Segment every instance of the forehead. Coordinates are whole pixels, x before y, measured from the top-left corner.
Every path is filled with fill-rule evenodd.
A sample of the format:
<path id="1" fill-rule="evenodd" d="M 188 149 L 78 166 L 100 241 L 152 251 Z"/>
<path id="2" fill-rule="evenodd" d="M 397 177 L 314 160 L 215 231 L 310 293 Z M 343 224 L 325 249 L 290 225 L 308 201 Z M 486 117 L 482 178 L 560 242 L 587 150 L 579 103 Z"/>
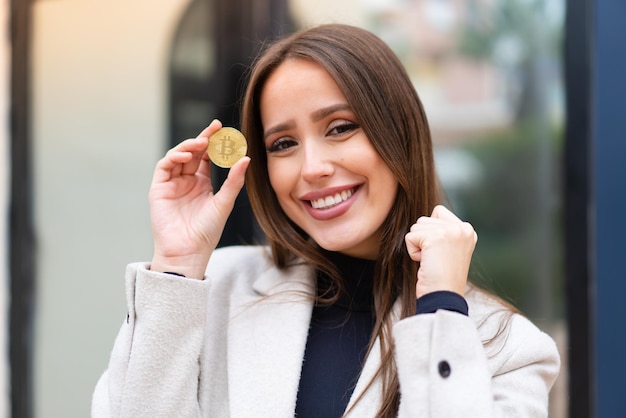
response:
<path id="1" fill-rule="evenodd" d="M 267 89 L 268 85 L 277 82 L 278 78 L 280 83 L 288 81 L 292 82 L 303 81 L 306 83 L 322 80 L 337 84 L 335 80 L 324 66 L 310 59 L 298 58 L 287 58 L 270 71 L 262 87 L 262 92 Z"/>
<path id="2" fill-rule="evenodd" d="M 282 110 L 295 110 L 289 107 L 295 106 L 299 109 L 309 108 L 313 106 L 328 105 L 328 102 L 347 101 L 345 96 L 332 76 L 323 66 L 313 61 L 302 59 L 288 59 L 280 64 L 270 73 L 261 89 L 259 101 L 261 114 L 268 112 L 270 108 L 287 107 Z"/>

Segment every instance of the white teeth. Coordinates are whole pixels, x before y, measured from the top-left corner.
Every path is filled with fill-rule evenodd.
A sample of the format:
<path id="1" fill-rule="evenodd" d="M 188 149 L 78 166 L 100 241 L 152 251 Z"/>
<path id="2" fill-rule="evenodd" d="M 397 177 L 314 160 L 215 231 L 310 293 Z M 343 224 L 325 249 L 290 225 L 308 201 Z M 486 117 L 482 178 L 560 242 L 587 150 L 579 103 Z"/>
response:
<path id="1" fill-rule="evenodd" d="M 341 192 L 334 195 L 330 195 L 320 199 L 312 200 L 310 202 L 313 208 L 318 209 L 327 209 L 336 205 L 346 200 L 352 196 L 353 192 L 352 190 L 345 190 Z"/>

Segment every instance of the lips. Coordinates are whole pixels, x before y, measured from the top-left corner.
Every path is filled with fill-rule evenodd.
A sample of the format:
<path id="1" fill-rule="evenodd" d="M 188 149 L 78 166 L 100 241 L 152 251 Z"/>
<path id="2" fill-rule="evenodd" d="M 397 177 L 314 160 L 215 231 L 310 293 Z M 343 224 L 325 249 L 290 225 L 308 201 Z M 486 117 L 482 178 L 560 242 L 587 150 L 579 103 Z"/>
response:
<path id="1" fill-rule="evenodd" d="M 319 210 L 329 209 L 341 203 L 350 198 L 353 194 L 355 189 L 353 188 L 332 194 L 316 199 L 310 201 L 311 206 L 315 209 L 321 209 Z"/>

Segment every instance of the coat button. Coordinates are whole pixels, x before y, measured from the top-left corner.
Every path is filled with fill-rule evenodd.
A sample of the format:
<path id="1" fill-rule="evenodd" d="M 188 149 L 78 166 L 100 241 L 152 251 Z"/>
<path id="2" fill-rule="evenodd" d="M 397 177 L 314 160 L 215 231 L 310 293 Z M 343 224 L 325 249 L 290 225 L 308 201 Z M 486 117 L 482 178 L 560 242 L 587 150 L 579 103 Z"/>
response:
<path id="1" fill-rule="evenodd" d="M 448 378 L 450 376 L 451 372 L 451 368 L 448 362 L 444 360 L 445 361 L 440 361 L 438 365 L 438 369 L 440 376 L 444 378 Z"/>

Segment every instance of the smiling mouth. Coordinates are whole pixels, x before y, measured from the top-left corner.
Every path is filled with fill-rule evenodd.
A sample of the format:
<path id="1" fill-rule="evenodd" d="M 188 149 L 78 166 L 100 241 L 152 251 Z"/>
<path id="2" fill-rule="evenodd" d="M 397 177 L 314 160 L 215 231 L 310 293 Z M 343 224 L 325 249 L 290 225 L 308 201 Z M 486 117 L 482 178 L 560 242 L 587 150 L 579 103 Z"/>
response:
<path id="1" fill-rule="evenodd" d="M 347 200 L 353 195 L 357 188 L 346 190 L 319 199 L 311 200 L 310 203 L 313 208 L 322 210 L 331 208 Z"/>

